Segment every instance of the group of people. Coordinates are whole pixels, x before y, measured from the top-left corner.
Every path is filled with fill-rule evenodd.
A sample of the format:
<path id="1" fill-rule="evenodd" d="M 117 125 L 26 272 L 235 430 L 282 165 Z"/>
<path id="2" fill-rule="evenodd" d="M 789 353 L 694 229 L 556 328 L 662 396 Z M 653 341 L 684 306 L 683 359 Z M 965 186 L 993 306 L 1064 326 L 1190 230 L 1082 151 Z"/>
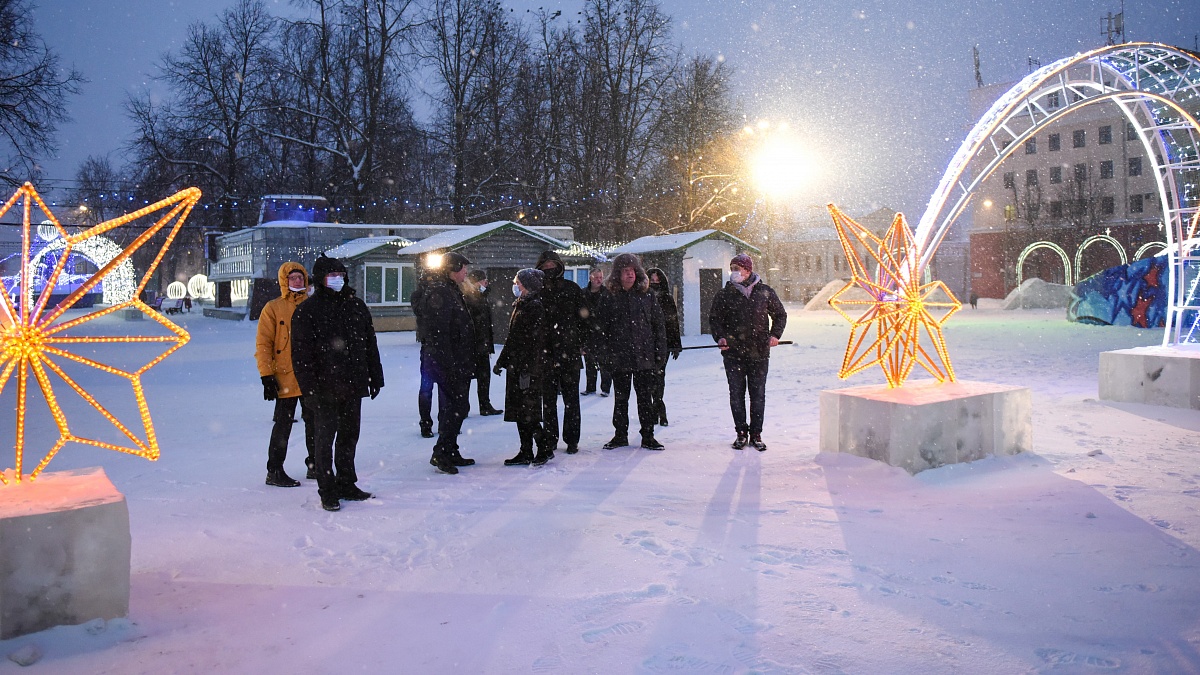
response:
<path id="1" fill-rule="evenodd" d="M 607 275 L 595 268 L 585 289 L 564 277 L 565 264 L 555 251 L 545 251 L 531 268 L 520 270 L 512 281 L 514 300 L 507 338 L 492 368 L 494 344 L 488 281 L 483 270 L 469 270 L 470 259 L 451 251 L 425 270 L 410 298 L 421 346 L 418 409 L 421 435 L 436 439 L 429 463 L 442 473 L 453 474 L 476 461 L 462 455 L 458 442 L 464 419 L 469 415 L 470 381 L 476 380 L 480 415 L 499 415 L 518 426 L 519 450 L 505 465 L 541 465 L 553 459 L 561 440 L 568 454 L 578 453 L 581 433 L 580 395 L 614 392 L 613 436 L 603 447 L 608 450 L 630 445 L 629 398 L 636 393 L 640 448 L 663 451 L 654 427 L 669 425 L 664 398 L 666 363 L 682 353 L 678 309 L 662 269 L 645 270 L 636 254 L 619 254 Z M 282 468 L 298 404 L 305 424 L 307 478 L 316 480 L 323 509 L 339 511 L 341 500 L 364 500 L 372 496 L 358 487 L 354 461 L 364 397 L 376 398 L 385 381 L 369 309 L 346 282 L 346 267 L 336 259 L 322 256 L 314 263 L 311 285 L 302 265 L 288 262 L 279 268 L 280 296 L 266 304 L 259 319 L 256 356 L 266 399 L 275 401 L 274 423 L 268 447 L 267 485 L 283 487 L 300 486 Z M 711 332 L 724 359 L 736 436 L 731 447 L 767 449 L 761 438 L 770 347 L 777 345 L 786 324 L 786 313 L 775 292 L 755 274 L 750 256 L 739 255 L 730 262 L 730 282 L 719 292 L 710 309 Z M 506 374 L 503 410 L 491 406 L 491 374 Z M 433 429 L 432 404 L 435 387 L 438 401 L 436 435 Z M 585 389 L 580 391 L 581 370 L 586 370 Z M 560 427 L 558 399 L 562 398 L 563 418 Z"/>

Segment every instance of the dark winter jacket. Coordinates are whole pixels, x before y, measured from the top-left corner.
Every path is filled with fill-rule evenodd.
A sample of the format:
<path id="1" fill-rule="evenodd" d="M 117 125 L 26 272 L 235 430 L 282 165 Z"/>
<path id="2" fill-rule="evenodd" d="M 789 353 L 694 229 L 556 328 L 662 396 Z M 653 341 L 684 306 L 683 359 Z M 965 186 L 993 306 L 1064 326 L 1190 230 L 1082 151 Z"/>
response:
<path id="1" fill-rule="evenodd" d="M 565 267 L 559 255 L 552 251 L 544 251 L 535 266 L 543 271 L 545 275 L 543 288 L 540 295 L 545 310 L 553 367 L 562 369 L 571 368 L 578 370 L 583 367 L 581 355 L 588 338 L 587 314 L 583 290 L 575 283 L 564 278 Z M 555 262 L 556 270 L 544 270 L 543 265 L 549 261 Z"/>
<path id="2" fill-rule="evenodd" d="M 512 422 L 540 422 L 542 418 L 542 381 L 550 368 L 545 319 L 545 309 L 538 293 L 529 293 L 517 299 L 514 304 L 507 339 L 496 362 L 497 366 L 506 369 L 505 420 Z"/>
<path id="3" fill-rule="evenodd" d="M 652 268 L 646 271 L 649 278 L 657 274 L 660 284 L 651 284 L 650 289 L 656 296 L 662 310 L 664 319 L 668 349 L 672 352 L 679 352 L 682 348 L 678 308 L 671 292 L 669 282 L 665 273 L 660 268 Z"/>
<path id="4" fill-rule="evenodd" d="M 759 361 L 768 359 L 770 355 L 770 337 L 782 337 L 787 321 L 787 313 L 775 292 L 755 274 L 739 286 L 730 280 L 715 296 L 710 309 L 710 326 L 714 342 L 724 338 L 729 349 L 724 352 L 727 356 L 749 361 Z"/>
<path id="5" fill-rule="evenodd" d="M 653 292 L 635 287 L 628 291 L 622 290 L 612 293 L 602 299 L 599 309 L 599 319 L 601 336 L 601 361 L 609 371 L 615 373 L 654 370 L 664 368 L 669 352 L 662 310 Z"/>
<path id="6" fill-rule="evenodd" d="M 602 284 L 594 291 L 590 286 L 584 289 L 585 307 L 587 314 L 585 323 L 588 331 L 585 343 L 589 353 L 594 356 L 602 349 L 600 345 L 602 334 L 599 319 L 599 311 L 605 297 L 611 294 L 607 287 Z"/>
<path id="7" fill-rule="evenodd" d="M 486 355 L 495 353 L 491 307 L 489 295 L 490 287 L 480 291 L 477 284 L 467 281 L 463 290 L 464 300 L 473 323 L 475 339 L 475 354 L 480 355 Z"/>
<path id="8" fill-rule="evenodd" d="M 424 326 L 424 321 L 421 313 L 422 305 L 422 299 L 429 284 L 439 276 L 438 270 L 425 270 L 419 278 L 410 297 L 410 306 L 416 320 L 415 340 L 419 343 L 423 342 L 425 333 Z"/>
<path id="9" fill-rule="evenodd" d="M 470 380 L 476 364 L 474 325 L 459 285 L 452 280 L 445 271 L 434 277 L 426 286 L 420 297 L 418 314 L 423 325 L 423 337 L 421 353 L 422 364 L 433 370 L 435 379 L 443 378 Z"/>
<path id="10" fill-rule="evenodd" d="M 324 275 L 317 277 L 315 267 L 313 279 L 315 290 L 314 295 L 297 306 L 292 318 L 292 363 L 303 395 L 337 399 L 361 398 L 368 396 L 370 387 L 383 388 L 383 371 L 370 313 L 365 303 L 357 297 L 353 288 L 346 286 L 338 293 L 324 286 Z"/>

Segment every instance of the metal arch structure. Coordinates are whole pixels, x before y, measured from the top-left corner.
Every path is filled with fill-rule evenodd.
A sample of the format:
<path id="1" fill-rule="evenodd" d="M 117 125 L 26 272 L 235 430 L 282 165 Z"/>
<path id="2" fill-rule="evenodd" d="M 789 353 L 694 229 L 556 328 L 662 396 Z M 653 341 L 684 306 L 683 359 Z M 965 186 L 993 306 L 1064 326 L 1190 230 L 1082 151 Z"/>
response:
<path id="1" fill-rule="evenodd" d="M 102 303 L 113 305 L 133 299 L 137 286 L 135 270 L 131 259 L 125 259 L 102 279 Z M 95 236 L 76 244 L 72 253 L 80 255 L 101 270 L 122 252 L 122 248 L 105 236 Z M 62 238 L 56 236 L 33 257 L 30 264 L 30 269 L 40 269 L 46 256 L 65 249 L 66 243 Z"/>
<path id="2" fill-rule="evenodd" d="M 1139 247 L 1133 256 L 1133 260 L 1136 261 L 1142 259 L 1143 255 L 1147 253 L 1151 249 L 1156 247 L 1162 249 L 1167 249 L 1168 245 L 1164 242 L 1153 241 L 1155 242 L 1148 242 Z"/>
<path id="3" fill-rule="evenodd" d="M 998 99 L 973 128 L 952 159 L 918 225 L 914 240 L 922 265 L 928 265 L 949 228 L 965 210 L 977 188 L 1023 143 L 1053 122 L 1087 106 L 1106 102 L 1115 104 L 1130 123 L 1151 164 L 1164 214 L 1169 264 L 1169 303 L 1163 345 L 1200 341 L 1200 179 L 1200 54 L 1158 43 L 1129 43 L 1102 48 L 1056 61 L 1033 72 Z M 981 166 L 972 176 L 968 169 Z"/>
<path id="4" fill-rule="evenodd" d="M 1016 264 L 1017 282 L 1018 293 L 1023 283 L 1023 266 L 1027 256 L 1036 250 L 1045 249 L 1049 249 L 1054 251 L 1058 254 L 1062 261 L 1064 266 L 1064 277 L 1066 285 L 1071 285 L 1073 276 L 1070 258 L 1065 250 L 1057 244 L 1047 241 L 1040 241 L 1031 244 L 1024 249 L 1019 256 Z"/>
<path id="5" fill-rule="evenodd" d="M 1126 252 L 1120 242 L 1111 236 L 1102 234 L 1089 237 L 1082 242 L 1076 252 L 1074 263 L 1075 278 L 1074 283 L 1078 283 L 1081 279 L 1082 275 L 1082 265 L 1083 255 L 1086 249 L 1093 244 L 1102 241 L 1110 244 L 1117 252 L 1119 256 L 1121 265 L 1127 264 L 1128 260 Z"/>

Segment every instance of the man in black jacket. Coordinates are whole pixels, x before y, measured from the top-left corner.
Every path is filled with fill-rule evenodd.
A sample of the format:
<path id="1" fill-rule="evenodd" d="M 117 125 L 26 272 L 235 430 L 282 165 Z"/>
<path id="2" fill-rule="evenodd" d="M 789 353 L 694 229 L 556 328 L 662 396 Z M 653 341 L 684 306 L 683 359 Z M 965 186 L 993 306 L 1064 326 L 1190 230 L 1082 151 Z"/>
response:
<path id="1" fill-rule="evenodd" d="M 661 451 L 665 447 L 654 438 L 654 428 L 657 418 L 654 395 L 657 372 L 664 368 L 669 353 L 662 311 L 657 299 L 648 289 L 648 279 L 637 255 L 625 253 L 616 257 L 607 283 L 610 294 L 603 299 L 599 314 L 602 336 L 602 359 L 612 374 L 615 397 L 613 415 L 614 436 L 603 448 L 611 449 L 628 445 L 628 409 L 631 387 L 636 391 L 642 448 Z"/>
<path id="2" fill-rule="evenodd" d="M 291 326 L 293 368 L 302 393 L 312 407 L 314 423 L 314 464 L 322 507 L 329 511 L 339 511 L 341 499 L 359 501 L 373 496 L 358 488 L 355 464 L 356 447 L 360 431 L 362 397 L 374 399 L 384 385 L 383 372 L 371 316 L 366 305 L 346 283 L 346 268 L 339 260 L 322 256 L 314 263 L 312 280 L 315 290 L 313 296 L 296 307 Z"/>
<path id="3" fill-rule="evenodd" d="M 467 276 L 467 280 L 462 287 L 467 308 L 472 318 L 475 337 L 475 369 L 473 375 L 476 380 L 479 411 L 482 416 L 501 415 L 502 410 L 494 408 L 490 402 L 490 388 L 492 372 L 489 356 L 495 352 L 491 306 L 489 297 L 490 289 L 486 273 L 483 269 L 472 269 Z"/>
<path id="4" fill-rule="evenodd" d="M 434 446 L 430 463 L 443 473 L 458 474 L 457 467 L 475 464 L 474 460 L 462 457 L 459 451 L 457 440 L 463 422 L 469 411 L 469 389 L 476 362 L 474 326 L 460 287 L 468 272 L 466 266 L 471 262 L 464 256 L 454 251 L 443 255 L 435 274 L 420 298 L 420 311 L 424 329 L 422 355 L 438 388 L 438 439 Z"/>
<path id="5" fill-rule="evenodd" d="M 765 411 L 765 388 L 771 348 L 777 345 L 786 325 L 787 314 L 776 293 L 753 272 L 753 261 L 748 255 L 740 254 L 731 259 L 730 280 L 714 298 L 710 311 L 710 325 L 712 336 L 722 350 L 729 388 L 731 410 L 737 436 L 731 447 L 739 450 L 749 443 L 759 451 L 768 449 L 761 437 Z M 750 404 L 750 420 L 746 422 L 746 401 L 748 391 Z"/>
<path id="6" fill-rule="evenodd" d="M 551 353 L 550 371 L 544 379 L 544 402 L 543 421 L 546 437 L 553 439 L 553 448 L 558 444 L 559 432 L 557 399 L 561 393 L 564 411 L 561 439 L 567 443 L 566 454 L 578 453 L 578 444 L 581 432 L 581 414 L 579 396 L 580 375 L 584 342 L 587 332 L 585 303 L 582 289 L 574 282 L 564 278 L 565 264 L 556 252 L 548 250 L 542 253 L 535 267 L 544 273 L 544 282 L 541 299 L 545 309 L 545 321 Z"/>
<path id="7" fill-rule="evenodd" d="M 597 375 L 599 375 L 600 395 L 607 397 L 611 389 L 611 376 L 607 369 L 602 369 L 598 355 L 601 348 L 598 343 L 599 334 L 598 312 L 603 299 L 609 293 L 605 284 L 605 273 L 600 267 L 591 268 L 589 276 L 589 284 L 584 290 L 585 306 L 589 314 L 585 323 L 588 328 L 587 336 L 585 340 L 586 352 L 584 356 L 586 380 L 585 388 L 581 395 L 586 396 L 597 393 Z"/>
<path id="8" fill-rule="evenodd" d="M 678 309 L 677 305 L 671 293 L 670 284 L 664 271 L 656 267 L 647 270 L 651 292 L 656 296 L 663 313 L 668 347 L 673 359 L 677 359 L 681 353 L 682 348 Z M 664 399 L 665 389 L 665 362 L 663 369 L 658 372 L 654 390 L 655 407 L 658 417 L 658 424 L 662 426 L 668 426 L 668 421 Z"/>

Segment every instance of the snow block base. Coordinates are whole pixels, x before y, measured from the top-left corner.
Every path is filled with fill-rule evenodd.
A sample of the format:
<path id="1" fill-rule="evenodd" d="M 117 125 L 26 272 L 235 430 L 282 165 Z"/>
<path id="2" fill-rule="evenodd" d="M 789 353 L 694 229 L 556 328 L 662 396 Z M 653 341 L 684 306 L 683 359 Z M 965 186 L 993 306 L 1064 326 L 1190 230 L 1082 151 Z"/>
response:
<path id="1" fill-rule="evenodd" d="M 1099 372 L 1099 398 L 1103 400 L 1138 403 L 1189 409 L 1200 409 L 1200 350 L 1179 347 L 1149 346 L 1100 353 Z"/>
<path id="2" fill-rule="evenodd" d="M 893 389 L 876 385 L 820 392 L 820 452 L 847 453 L 880 461 L 906 470 L 912 474 L 949 464 L 978 460 L 990 455 L 1011 455 L 1032 449 L 1031 395 L 1029 388 L 978 382 L 952 382 L 918 381 Z"/>
<path id="3" fill-rule="evenodd" d="M 7 639 L 59 625 L 75 625 L 98 618 L 109 619 L 127 616 L 129 607 L 131 538 L 126 500 L 99 467 L 42 474 L 35 480 L 15 484 L 13 474 L 8 473 L 9 485 L 0 487 L 0 639 Z"/>

